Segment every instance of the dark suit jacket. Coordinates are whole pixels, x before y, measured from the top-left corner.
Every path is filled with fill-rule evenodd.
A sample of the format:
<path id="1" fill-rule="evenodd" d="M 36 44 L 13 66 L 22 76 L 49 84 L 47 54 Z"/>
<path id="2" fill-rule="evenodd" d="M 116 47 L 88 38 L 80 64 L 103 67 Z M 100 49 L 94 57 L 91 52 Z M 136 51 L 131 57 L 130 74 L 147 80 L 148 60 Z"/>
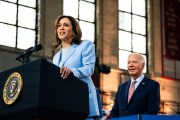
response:
<path id="1" fill-rule="evenodd" d="M 128 92 L 131 81 L 130 80 L 126 82 L 119 86 L 118 91 L 117 91 L 114 103 L 114 105 L 111 111 L 112 118 L 117 117 L 130 115 L 143 114 L 156 114 L 159 112 L 160 102 L 160 96 L 159 83 L 146 77 L 144 77 L 144 78 L 134 92 L 128 105 L 128 100 Z"/>

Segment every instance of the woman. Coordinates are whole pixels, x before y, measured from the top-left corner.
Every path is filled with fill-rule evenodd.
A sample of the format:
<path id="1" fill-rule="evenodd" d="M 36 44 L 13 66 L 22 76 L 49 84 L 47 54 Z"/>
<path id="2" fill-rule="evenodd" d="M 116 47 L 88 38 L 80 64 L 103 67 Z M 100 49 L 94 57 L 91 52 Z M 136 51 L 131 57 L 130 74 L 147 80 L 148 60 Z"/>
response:
<path id="1" fill-rule="evenodd" d="M 96 89 L 91 78 L 91 74 L 92 75 L 94 71 L 95 59 L 95 50 L 94 45 L 91 41 L 83 40 L 82 42 L 81 38 L 82 34 L 81 29 L 79 25 L 75 19 L 72 17 L 63 15 L 58 17 L 55 23 L 56 29 L 56 41 L 54 45 L 53 43 L 54 48 L 59 50 L 55 55 L 53 58 L 53 63 L 58 66 L 60 67 L 60 74 L 63 79 L 65 79 L 71 74 L 83 81 L 87 83 L 89 88 L 89 108 L 90 110 L 88 118 L 94 118 L 100 115 L 98 106 Z"/>

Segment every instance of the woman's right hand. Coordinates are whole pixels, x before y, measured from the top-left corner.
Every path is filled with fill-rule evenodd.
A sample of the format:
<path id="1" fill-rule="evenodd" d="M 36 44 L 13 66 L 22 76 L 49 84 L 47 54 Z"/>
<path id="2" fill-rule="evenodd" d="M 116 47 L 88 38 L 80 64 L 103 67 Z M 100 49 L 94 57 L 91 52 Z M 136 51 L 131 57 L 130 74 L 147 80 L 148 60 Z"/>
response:
<path id="1" fill-rule="evenodd" d="M 62 78 L 65 79 L 73 72 L 67 67 L 63 67 L 61 68 L 60 69 L 60 73 Z"/>

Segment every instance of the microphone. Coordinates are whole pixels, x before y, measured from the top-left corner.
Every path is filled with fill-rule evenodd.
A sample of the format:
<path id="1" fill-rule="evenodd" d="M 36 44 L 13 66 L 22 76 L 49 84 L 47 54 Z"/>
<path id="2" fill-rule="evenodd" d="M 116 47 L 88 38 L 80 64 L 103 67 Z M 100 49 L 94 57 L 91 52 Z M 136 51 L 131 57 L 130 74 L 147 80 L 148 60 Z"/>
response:
<path id="1" fill-rule="evenodd" d="M 41 48 L 43 48 L 41 44 L 39 44 L 33 47 L 31 47 L 27 49 L 23 52 L 19 54 L 19 56 L 15 59 L 23 63 L 26 63 L 30 61 L 29 58 L 29 57 L 33 52 L 37 52 L 41 50 L 43 49 Z M 21 59 L 22 59 L 22 60 L 21 61 Z"/>
<path id="2" fill-rule="evenodd" d="M 29 54 L 29 55 L 33 53 L 34 52 L 39 52 L 37 51 L 42 50 L 42 46 L 43 45 L 39 44 L 33 47 L 28 48 L 25 52 L 24 54 Z"/>

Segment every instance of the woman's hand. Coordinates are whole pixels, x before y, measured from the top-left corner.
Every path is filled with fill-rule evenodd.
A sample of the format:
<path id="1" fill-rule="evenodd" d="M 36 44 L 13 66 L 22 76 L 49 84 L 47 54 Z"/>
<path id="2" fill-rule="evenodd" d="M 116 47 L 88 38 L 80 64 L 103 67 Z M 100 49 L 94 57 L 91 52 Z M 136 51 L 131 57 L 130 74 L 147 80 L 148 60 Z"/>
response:
<path id="1" fill-rule="evenodd" d="M 73 73 L 72 72 L 69 68 L 65 67 L 61 67 L 63 68 L 60 68 L 60 73 L 62 78 L 65 79 L 71 74 L 69 73 Z"/>

